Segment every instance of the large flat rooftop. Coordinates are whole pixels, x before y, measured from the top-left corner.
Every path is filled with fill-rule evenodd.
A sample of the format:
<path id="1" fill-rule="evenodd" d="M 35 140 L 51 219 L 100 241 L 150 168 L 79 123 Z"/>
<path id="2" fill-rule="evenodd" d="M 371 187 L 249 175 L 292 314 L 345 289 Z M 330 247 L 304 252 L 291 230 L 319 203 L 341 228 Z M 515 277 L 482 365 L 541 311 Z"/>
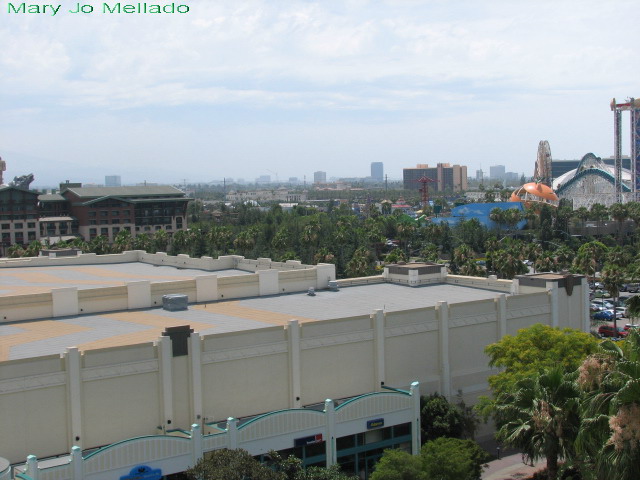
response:
<path id="1" fill-rule="evenodd" d="M 141 343 L 156 340 L 168 326 L 188 325 L 196 331 L 204 335 L 261 328 L 276 325 L 286 325 L 291 319 L 297 319 L 300 323 L 369 314 L 376 309 L 394 311 L 433 306 L 439 301 L 446 301 L 452 304 L 470 301 L 494 298 L 496 291 L 446 284 L 432 284 L 414 288 L 390 283 L 384 283 L 343 288 L 338 292 L 318 291 L 315 296 L 309 296 L 305 293 L 297 293 L 190 305 L 187 311 L 170 312 L 159 308 L 85 315 L 44 320 L 26 321 L 0 325 L 0 361 L 61 353 L 68 347 L 76 346 L 81 350 L 85 350 Z M 105 271 L 111 271 L 122 281 L 122 272 L 117 265 L 100 266 Z M 158 267 L 147 266 L 162 280 L 169 271 Z M 194 270 L 186 277 L 191 279 L 194 273 L 203 274 L 208 273 Z M 190 273 L 186 270 L 175 270 L 181 274 Z M 46 274 L 50 274 L 52 267 L 46 267 Z"/>
<path id="2" fill-rule="evenodd" d="M 64 266 L 28 267 L 13 267 L 0 269 L 0 296 L 8 295 L 49 292 L 52 288 L 69 287 L 75 287 L 83 289 L 124 285 L 128 281 L 148 280 L 153 282 L 184 280 L 192 279 L 196 276 L 214 274 L 219 276 L 242 275 L 250 272 L 235 269 L 225 270 L 209 271 L 169 266 L 156 266 L 149 264 L 137 262 L 108 264 Z"/>

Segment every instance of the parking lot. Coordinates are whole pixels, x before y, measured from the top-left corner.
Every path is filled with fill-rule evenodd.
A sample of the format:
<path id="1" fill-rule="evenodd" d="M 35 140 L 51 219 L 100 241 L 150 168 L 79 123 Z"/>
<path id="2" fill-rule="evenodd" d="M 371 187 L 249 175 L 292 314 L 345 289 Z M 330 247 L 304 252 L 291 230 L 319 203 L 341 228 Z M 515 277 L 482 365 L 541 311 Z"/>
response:
<path id="1" fill-rule="evenodd" d="M 594 284 L 590 284 L 590 301 L 591 323 L 591 332 L 601 338 L 621 339 L 626 337 L 630 329 L 636 327 L 637 319 L 629 318 L 629 313 L 626 303 L 630 298 L 637 295 L 640 290 L 640 284 L 624 284 L 620 289 L 619 297 L 617 301 L 605 290 L 603 285 L 599 282 L 595 282 Z"/>

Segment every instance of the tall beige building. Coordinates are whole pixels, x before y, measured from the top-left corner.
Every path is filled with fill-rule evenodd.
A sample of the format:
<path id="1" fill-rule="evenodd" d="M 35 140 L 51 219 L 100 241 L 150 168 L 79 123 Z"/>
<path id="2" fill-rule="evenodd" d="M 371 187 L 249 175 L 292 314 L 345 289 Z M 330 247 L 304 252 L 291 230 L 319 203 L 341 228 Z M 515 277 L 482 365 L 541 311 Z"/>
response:
<path id="1" fill-rule="evenodd" d="M 430 186 L 430 190 L 438 192 L 458 192 L 467 190 L 467 167 L 459 165 L 451 165 L 448 163 L 438 163 L 436 167 L 431 167 L 427 164 L 419 164 L 414 168 L 407 168 L 403 169 L 403 178 L 404 188 L 408 190 L 415 190 L 419 189 L 421 185 L 418 179 L 425 177 L 434 181 Z"/>

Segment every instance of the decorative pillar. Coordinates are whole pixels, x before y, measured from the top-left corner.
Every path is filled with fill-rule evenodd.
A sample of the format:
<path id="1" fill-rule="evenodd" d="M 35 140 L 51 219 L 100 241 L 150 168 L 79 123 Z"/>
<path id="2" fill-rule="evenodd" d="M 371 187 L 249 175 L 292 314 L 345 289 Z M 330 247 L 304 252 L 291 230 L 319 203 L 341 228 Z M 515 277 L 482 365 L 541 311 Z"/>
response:
<path id="1" fill-rule="evenodd" d="M 73 474 L 73 480 L 82 480 L 84 476 L 83 462 L 82 451 L 79 446 L 74 446 L 71 450 L 71 462 Z"/>
<path id="2" fill-rule="evenodd" d="M 419 382 L 412 382 L 410 389 L 410 393 L 412 397 L 412 402 L 413 418 L 411 427 L 412 437 L 412 443 L 411 447 L 412 451 L 412 455 L 416 455 L 420 454 L 421 442 L 421 432 L 420 409 L 420 393 Z"/>
<path id="3" fill-rule="evenodd" d="M 173 406 L 172 362 L 172 347 L 170 337 L 163 336 L 158 338 L 158 344 L 160 360 L 159 364 L 160 368 L 162 391 L 163 416 L 162 420 L 163 430 L 172 428 Z"/>
<path id="4" fill-rule="evenodd" d="M 554 282 L 547 282 L 546 287 L 548 292 L 551 310 L 551 326 L 555 328 L 559 326 L 558 298 L 558 284 Z"/>
<path id="5" fill-rule="evenodd" d="M 83 442 L 82 435 L 82 389 L 81 366 L 81 360 L 80 353 L 77 347 L 71 347 L 66 349 L 65 357 L 67 378 L 67 390 L 69 397 L 69 413 L 71 438 L 69 442 L 70 446 L 77 446 L 82 447 Z"/>
<path id="6" fill-rule="evenodd" d="M 198 332 L 194 332 L 189 336 L 190 348 L 189 350 L 191 366 L 191 382 L 192 392 L 191 391 L 193 415 L 195 416 L 194 423 L 202 423 L 203 409 L 202 369 L 201 348 L 201 338 Z"/>
<path id="7" fill-rule="evenodd" d="M 301 408 L 301 377 L 300 354 L 300 327 L 297 320 L 290 320 L 288 326 L 288 343 L 289 361 L 290 383 L 290 391 L 291 395 L 290 404 L 291 408 Z"/>
<path id="8" fill-rule="evenodd" d="M 228 447 L 230 450 L 234 450 L 238 448 L 238 440 L 237 436 L 238 432 L 238 420 L 230 416 L 227 421 L 227 433 Z"/>
<path id="9" fill-rule="evenodd" d="M 382 386 L 385 384 L 385 333 L 384 329 L 385 323 L 385 317 L 382 309 L 376 309 L 372 315 L 374 322 L 374 333 L 375 355 L 375 375 L 376 381 L 374 387 L 374 391 L 380 391 Z"/>
<path id="10" fill-rule="evenodd" d="M 506 298 L 506 294 L 498 294 L 495 298 L 496 309 L 497 319 L 497 340 L 499 340 L 507 334 L 507 315 Z"/>
<path id="11" fill-rule="evenodd" d="M 39 476 L 38 461 L 36 455 L 29 455 L 27 458 L 27 465 L 26 472 L 32 480 L 38 480 Z"/>
<path id="12" fill-rule="evenodd" d="M 191 440 L 192 462 L 192 466 L 198 463 L 199 460 L 203 458 L 203 441 L 202 432 L 201 428 L 199 424 L 193 424 L 191 427 Z"/>
<path id="13" fill-rule="evenodd" d="M 439 320 L 439 342 L 440 364 L 440 381 L 442 394 L 449 400 L 451 396 L 451 377 L 449 353 L 449 307 L 447 301 L 440 301 L 436 303 Z"/>
<path id="14" fill-rule="evenodd" d="M 333 400 L 327 399 L 325 402 L 325 410 L 324 408 L 326 423 L 326 439 L 325 443 L 326 453 L 326 466 L 327 468 L 337 463 L 337 456 L 335 432 L 335 406 Z"/>

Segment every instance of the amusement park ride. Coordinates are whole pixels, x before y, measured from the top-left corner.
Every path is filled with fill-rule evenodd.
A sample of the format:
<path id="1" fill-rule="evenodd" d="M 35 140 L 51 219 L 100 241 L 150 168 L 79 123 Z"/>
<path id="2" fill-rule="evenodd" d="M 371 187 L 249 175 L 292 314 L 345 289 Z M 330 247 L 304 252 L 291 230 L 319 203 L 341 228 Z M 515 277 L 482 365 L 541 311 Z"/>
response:
<path id="1" fill-rule="evenodd" d="M 632 198 L 636 201 L 640 200 L 640 99 L 629 98 L 625 103 L 616 103 L 615 97 L 611 102 L 610 108 L 614 113 L 614 147 L 615 169 L 615 182 L 616 202 L 622 202 L 622 153 L 621 149 L 622 141 L 621 137 L 622 123 L 622 111 L 630 111 L 630 119 L 631 147 L 630 151 L 631 167 L 631 184 Z"/>

